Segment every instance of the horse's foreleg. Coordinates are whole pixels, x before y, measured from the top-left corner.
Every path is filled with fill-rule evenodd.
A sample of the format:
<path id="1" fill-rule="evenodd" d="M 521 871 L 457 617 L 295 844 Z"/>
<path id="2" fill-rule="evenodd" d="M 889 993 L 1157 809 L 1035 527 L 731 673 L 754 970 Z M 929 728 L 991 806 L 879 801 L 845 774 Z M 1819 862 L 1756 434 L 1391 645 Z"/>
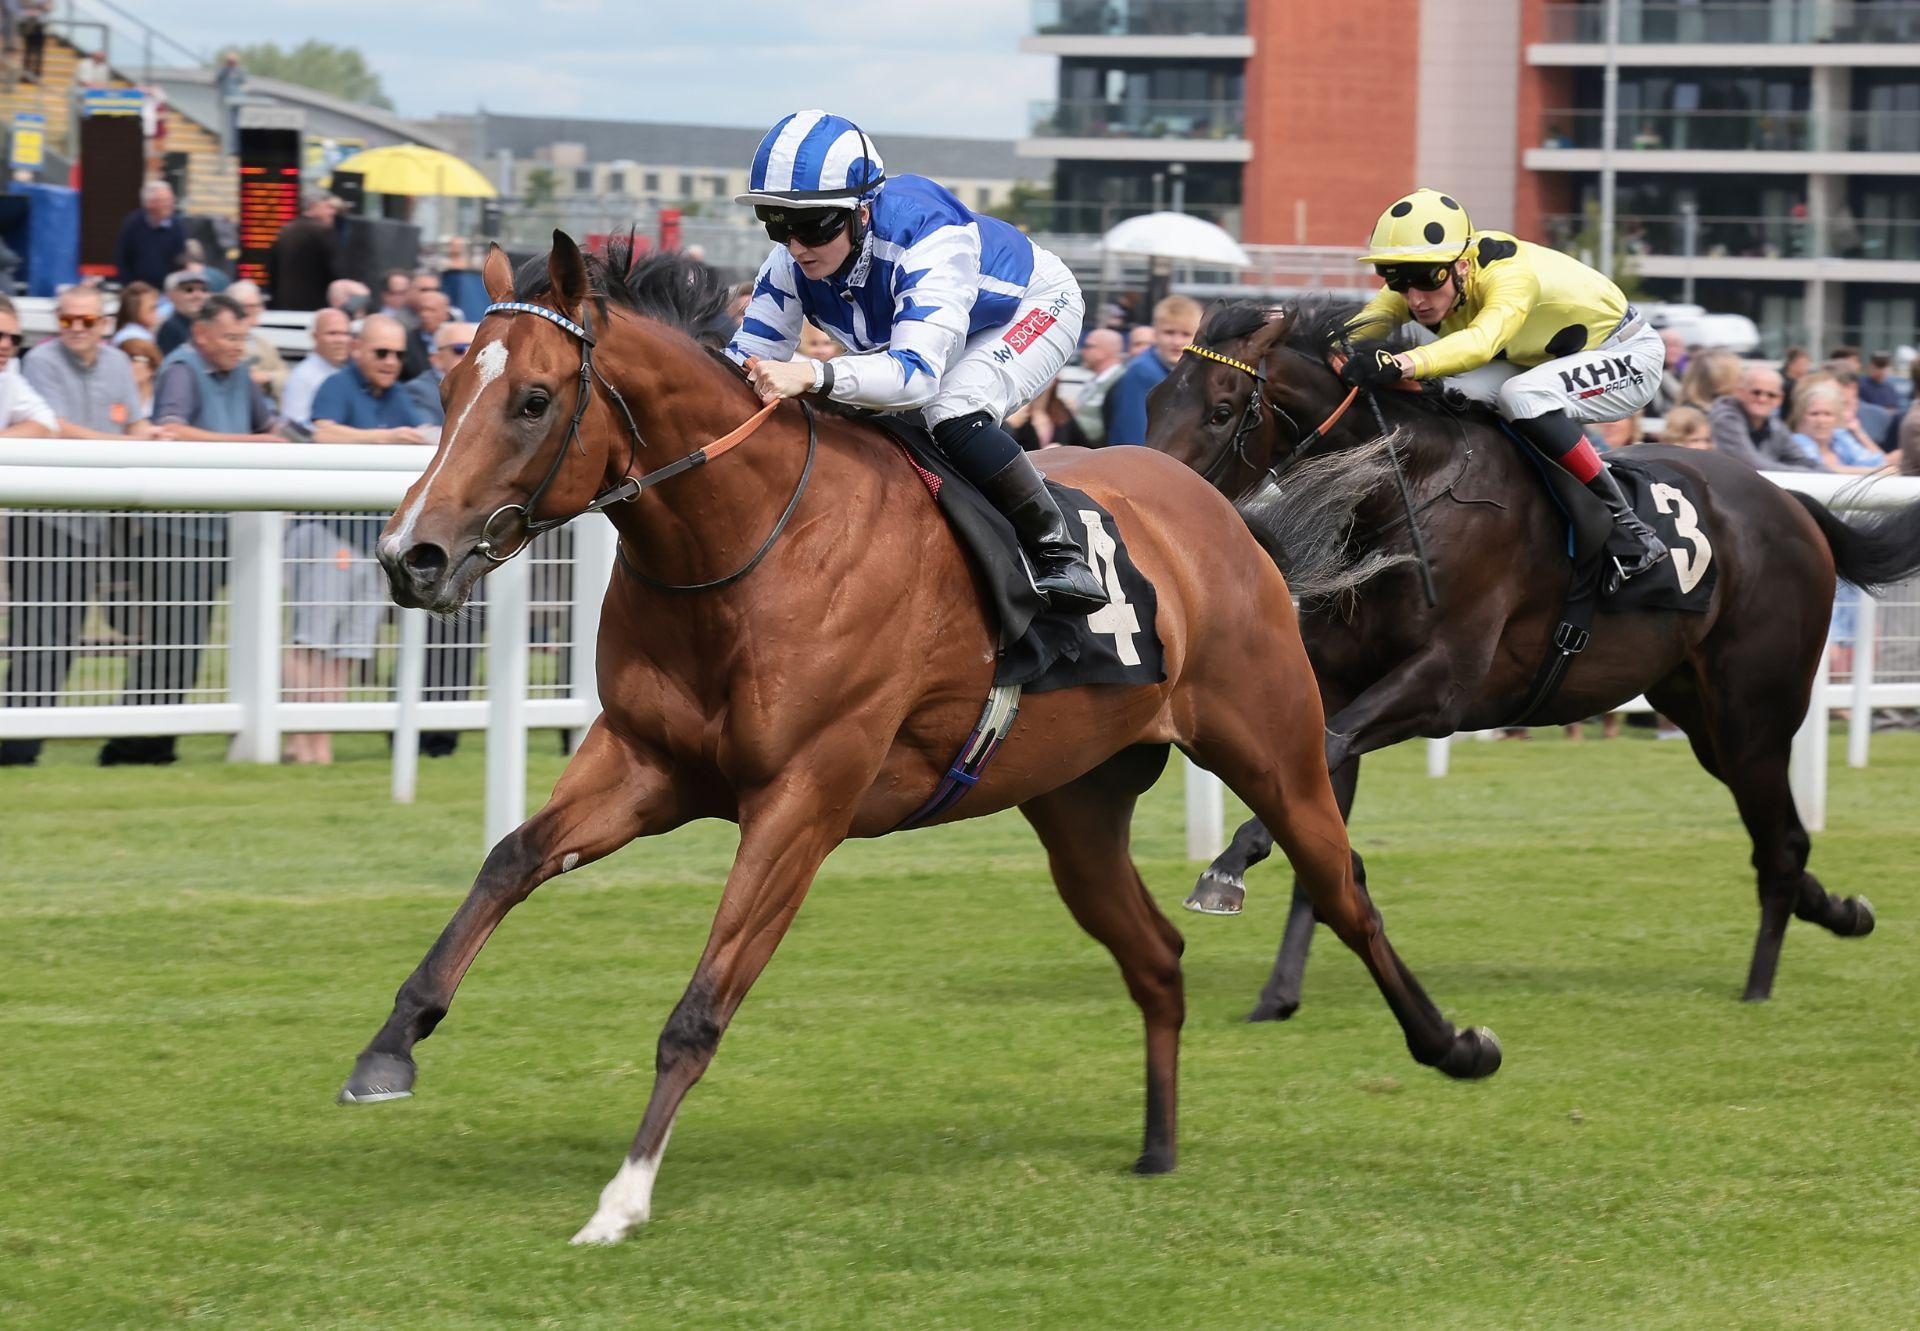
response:
<path id="1" fill-rule="evenodd" d="M 1289 914 L 1275 966 L 1247 1020 L 1252 1021 L 1287 1020 L 1300 1006 L 1303 975 L 1316 923 L 1312 898 L 1295 875 Z M 1349 820 L 1356 792 L 1359 757 L 1352 757 L 1331 772 L 1331 781 L 1342 819 Z M 1363 893 L 1366 887 L 1364 864 L 1356 851 L 1353 856 L 1353 873 Z"/>
<path id="2" fill-rule="evenodd" d="M 1268 857 L 1273 848 L 1273 837 L 1256 817 L 1247 821 L 1237 830 L 1228 847 L 1204 869 L 1184 904 L 1187 909 L 1209 914 L 1236 915 L 1242 911 L 1245 894 L 1245 876 L 1250 869 Z"/>
<path id="3" fill-rule="evenodd" d="M 682 819 L 665 766 L 612 736 L 602 719 L 594 724 L 543 809 L 493 847 L 468 895 L 418 967 L 399 988 L 390 1017 L 361 1054 L 339 1097 L 342 1103 L 362 1103 L 400 1098 L 410 1094 L 416 1072 L 410 1050 L 430 1033 L 446 1013 L 459 982 L 481 947 L 508 911 L 547 879 L 610 854 L 635 838 L 668 830 Z"/>
<path id="4" fill-rule="evenodd" d="M 656 1057 L 656 1078 L 643 1118 L 622 1166 L 602 1192 L 595 1214 L 572 1239 L 575 1244 L 616 1242 L 649 1218 L 653 1185 L 664 1149 L 682 1100 L 709 1065 L 726 1026 L 786 932 L 825 856 L 843 839 L 853 814 L 853 795 L 872 780 L 872 771 L 829 786 L 819 763 L 795 764 L 799 776 L 773 784 L 767 799 L 741 808 L 741 841 L 706 946 L 689 985 L 660 1033 Z"/>

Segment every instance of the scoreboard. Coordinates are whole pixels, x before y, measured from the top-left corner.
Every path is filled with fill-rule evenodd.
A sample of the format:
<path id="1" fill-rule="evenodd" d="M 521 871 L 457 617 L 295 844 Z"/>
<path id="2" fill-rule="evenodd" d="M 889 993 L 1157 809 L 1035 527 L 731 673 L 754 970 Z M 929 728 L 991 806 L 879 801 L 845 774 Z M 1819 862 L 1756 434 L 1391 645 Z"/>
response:
<path id="1" fill-rule="evenodd" d="M 300 109 L 262 105 L 243 105 L 236 108 L 239 143 L 239 253 L 235 276 L 267 286 L 266 255 L 283 227 L 299 216 L 304 116 Z"/>

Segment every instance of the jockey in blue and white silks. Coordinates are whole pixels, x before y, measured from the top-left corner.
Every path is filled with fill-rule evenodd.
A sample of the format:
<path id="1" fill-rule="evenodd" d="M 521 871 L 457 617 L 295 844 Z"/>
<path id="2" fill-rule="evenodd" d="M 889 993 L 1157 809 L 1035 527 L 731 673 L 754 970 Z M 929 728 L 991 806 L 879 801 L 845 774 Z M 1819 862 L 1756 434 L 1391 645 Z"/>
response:
<path id="1" fill-rule="evenodd" d="M 1032 567 L 1035 584 L 1056 611 L 1089 613 L 1108 601 L 1033 465 L 1000 424 L 1007 414 L 1030 402 L 1057 374 L 1077 345 L 1085 301 L 1067 266 L 1004 221 L 974 213 L 941 185 L 916 175 L 888 178 L 872 141 L 847 119 L 810 109 L 785 117 L 768 132 L 755 154 L 742 203 L 752 204 L 775 245 L 762 267 L 740 329 L 726 348 L 766 399 L 810 394 L 878 411 L 921 410 L 943 452 L 1013 524 Z M 832 334 L 852 352 L 829 361 L 791 360 L 806 318 Z"/>

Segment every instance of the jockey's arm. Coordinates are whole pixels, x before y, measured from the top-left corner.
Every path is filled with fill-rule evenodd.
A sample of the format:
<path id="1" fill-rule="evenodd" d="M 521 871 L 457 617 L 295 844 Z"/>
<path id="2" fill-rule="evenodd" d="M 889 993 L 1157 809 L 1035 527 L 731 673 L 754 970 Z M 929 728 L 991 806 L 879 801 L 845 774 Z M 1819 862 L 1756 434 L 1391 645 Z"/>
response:
<path id="1" fill-rule="evenodd" d="M 762 265 L 740 328 L 729 341 L 725 353 L 738 364 L 751 358 L 783 362 L 789 359 L 797 346 L 804 316 L 793 275 L 793 262 L 784 247 L 775 247 Z"/>
<path id="2" fill-rule="evenodd" d="M 1537 276 L 1519 263 L 1502 263 L 1481 272 L 1482 306 L 1468 326 L 1425 345 L 1412 348 L 1400 357 L 1415 378 L 1424 380 L 1458 374 L 1487 365 L 1524 325 L 1540 292 Z"/>
<path id="3" fill-rule="evenodd" d="M 1348 323 L 1348 334 L 1355 339 L 1381 339 L 1389 337 L 1412 317 L 1404 296 L 1383 288 L 1373 296 L 1361 310 Z"/>
<path id="4" fill-rule="evenodd" d="M 833 360 L 834 382 L 829 396 L 835 401 L 876 410 L 907 410 L 923 407 L 936 398 L 945 369 L 956 361 L 966 342 L 972 308 L 978 292 L 980 265 L 980 237 L 976 226 L 947 225 L 916 241 L 894 264 L 894 316 L 887 349 Z"/>

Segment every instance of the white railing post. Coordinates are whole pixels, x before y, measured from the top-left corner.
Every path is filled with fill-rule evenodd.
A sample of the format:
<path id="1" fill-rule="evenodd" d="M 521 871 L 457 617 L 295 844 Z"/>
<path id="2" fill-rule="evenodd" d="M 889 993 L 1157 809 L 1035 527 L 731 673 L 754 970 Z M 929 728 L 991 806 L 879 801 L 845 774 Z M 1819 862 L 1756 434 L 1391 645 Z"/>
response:
<path id="1" fill-rule="evenodd" d="M 492 847 L 524 821 L 527 762 L 526 706 L 529 683 L 529 649 L 530 561 L 520 556 L 501 565 L 489 576 L 488 637 L 486 655 L 489 714 L 486 743 L 485 830 L 487 846 Z"/>
<path id="2" fill-rule="evenodd" d="M 1804 828 L 1811 833 L 1825 830 L 1829 717 L 1827 694 L 1830 679 L 1829 650 L 1824 644 L 1821 651 L 1806 716 L 1792 743 L 1790 770 L 1792 792 Z"/>
<path id="3" fill-rule="evenodd" d="M 229 696 L 241 708 L 242 722 L 229 747 L 230 761 L 272 764 L 279 760 L 281 740 L 280 710 L 283 627 L 283 512 L 235 512 L 229 520 L 228 587 Z"/>
<path id="4" fill-rule="evenodd" d="M 1447 776 L 1449 770 L 1451 737 L 1429 739 L 1427 746 L 1427 775 L 1431 778 L 1442 778 Z"/>
<path id="5" fill-rule="evenodd" d="M 570 735 L 570 750 L 577 750 L 601 707 L 597 687 L 597 648 L 602 606 L 613 570 L 618 535 L 611 523 L 599 516 L 591 516 L 574 524 L 573 600 L 570 637 L 573 644 L 569 695 L 585 704 L 589 720 Z"/>
<path id="6" fill-rule="evenodd" d="M 1847 755 L 1848 766 L 1862 769 L 1868 765 L 1872 726 L 1872 695 L 1877 632 L 1877 602 L 1871 595 L 1861 590 L 1856 606 Z"/>
<path id="7" fill-rule="evenodd" d="M 397 715 L 392 744 L 391 799 L 397 803 L 413 803 L 417 788 L 420 730 L 419 709 L 424 680 L 427 626 L 427 613 L 421 609 L 402 608 L 399 613 L 400 633 L 396 660 L 394 684 Z"/>
<path id="8" fill-rule="evenodd" d="M 1211 861 L 1225 848 L 1223 784 L 1212 774 L 1187 759 L 1184 764 L 1186 817 L 1186 852 L 1188 861 Z"/>

